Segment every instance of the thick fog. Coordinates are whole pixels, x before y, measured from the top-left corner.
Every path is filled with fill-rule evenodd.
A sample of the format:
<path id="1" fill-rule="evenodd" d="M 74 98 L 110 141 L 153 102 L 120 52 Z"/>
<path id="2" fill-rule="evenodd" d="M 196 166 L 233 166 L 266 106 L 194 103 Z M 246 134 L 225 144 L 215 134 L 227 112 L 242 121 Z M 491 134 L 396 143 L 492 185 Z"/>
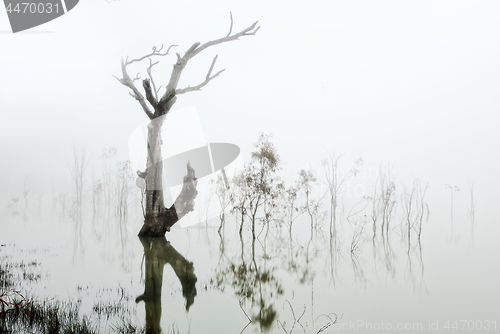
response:
<path id="1" fill-rule="evenodd" d="M 199 92 L 192 92 L 179 96 L 173 110 L 195 105 L 206 142 L 226 142 L 238 145 L 245 160 L 260 132 L 270 133 L 285 166 L 283 173 L 291 178 L 300 169 L 319 164 L 331 151 L 352 159 L 363 157 L 366 168 L 378 168 L 381 163 L 391 163 L 401 179 L 421 178 L 446 197 L 445 183 L 466 188 L 468 178 L 476 178 L 477 194 L 485 208 L 497 201 L 499 158 L 498 111 L 500 104 L 498 93 L 500 86 L 499 3 L 495 1 L 376 1 L 243 2 L 223 1 L 200 2 L 188 1 L 93 1 L 82 1 L 69 13 L 53 21 L 20 33 L 11 33 L 7 13 L 0 11 L 0 61 L 2 184 L 3 192 L 18 191 L 15 184 L 43 177 L 49 180 L 66 174 L 73 144 L 85 146 L 95 162 L 104 148 L 116 147 L 122 160 L 128 159 L 128 136 L 148 120 L 139 104 L 113 76 L 121 76 L 120 57 L 138 58 L 150 52 L 154 46 L 178 44 L 169 57 L 161 57 L 153 70 L 158 86 L 167 82 L 177 52 L 182 53 L 195 42 L 203 42 L 225 36 L 229 30 L 231 12 L 234 22 L 233 31 L 239 31 L 258 19 L 261 29 L 254 35 L 208 49 L 191 61 L 181 79 L 180 86 L 196 85 L 203 80 L 214 56 L 219 55 L 215 70 L 227 69 Z M 147 62 L 130 68 L 130 74 L 146 75 Z"/>

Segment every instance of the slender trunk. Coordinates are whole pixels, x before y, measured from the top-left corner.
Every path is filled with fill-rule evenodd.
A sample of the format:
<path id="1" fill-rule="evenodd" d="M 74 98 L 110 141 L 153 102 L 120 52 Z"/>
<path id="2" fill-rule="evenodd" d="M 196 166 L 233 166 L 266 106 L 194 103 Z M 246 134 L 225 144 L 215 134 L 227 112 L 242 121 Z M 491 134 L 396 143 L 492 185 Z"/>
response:
<path id="1" fill-rule="evenodd" d="M 241 221 L 239 231 L 240 237 L 242 234 L 243 226 L 244 222 L 245 212 L 246 211 L 245 206 L 245 202 L 241 203 L 240 211 L 241 215 Z"/>
<path id="2" fill-rule="evenodd" d="M 261 195 L 259 195 L 256 202 L 255 207 L 252 213 L 252 234 L 254 240 L 256 238 L 255 233 L 255 219 L 257 211 L 259 206 Z"/>
<path id="3" fill-rule="evenodd" d="M 242 231 L 244 222 L 244 218 L 243 209 L 241 212 L 241 221 L 239 231 L 240 236 L 242 235 Z"/>

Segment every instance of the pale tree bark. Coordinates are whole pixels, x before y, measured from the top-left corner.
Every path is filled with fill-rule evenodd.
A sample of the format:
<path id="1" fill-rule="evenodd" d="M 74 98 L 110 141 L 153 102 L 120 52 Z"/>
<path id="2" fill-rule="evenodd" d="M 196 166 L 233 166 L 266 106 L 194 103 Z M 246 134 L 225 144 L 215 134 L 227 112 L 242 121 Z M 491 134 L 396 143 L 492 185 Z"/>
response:
<path id="1" fill-rule="evenodd" d="M 148 126 L 147 151 L 147 165 L 144 172 L 137 171 L 138 176 L 145 179 L 146 187 L 146 200 L 145 221 L 138 236 L 163 236 L 179 220 L 186 214 L 194 210 L 194 200 L 197 194 L 196 187 L 197 182 L 194 169 L 187 163 L 187 174 L 184 178 L 184 184 L 180 194 L 174 203 L 170 208 L 165 208 L 163 194 L 163 188 L 161 140 L 161 131 L 164 119 L 176 101 L 178 95 L 193 91 L 199 91 L 212 80 L 221 74 L 225 70 L 220 70 L 213 74 L 218 55 L 214 57 L 203 82 L 193 86 L 188 86 L 184 88 L 177 87 L 183 71 L 190 60 L 205 49 L 215 45 L 236 40 L 240 37 L 254 35 L 259 29 L 256 22 L 239 32 L 232 34 L 233 20 L 231 15 L 231 25 L 228 34 L 224 37 L 204 43 L 194 43 L 182 56 L 177 52 L 177 60 L 174 66 L 164 93 L 160 98 L 158 94 L 160 89 L 156 87 L 152 74 L 152 69 L 159 61 L 153 62 L 152 58 L 166 56 L 175 45 L 170 46 L 163 54 L 163 45 L 159 50 L 154 46 L 152 52 L 139 58 L 130 60 L 122 58 L 121 66 L 122 70 L 122 77 L 116 79 L 131 90 L 130 95 L 137 100 L 148 117 L 151 121 Z M 132 79 L 127 72 L 127 67 L 136 62 L 140 62 L 146 59 L 150 61 L 147 69 L 148 77 L 142 80 L 144 96 L 136 86 L 134 82 L 141 79 L 138 74 Z"/>

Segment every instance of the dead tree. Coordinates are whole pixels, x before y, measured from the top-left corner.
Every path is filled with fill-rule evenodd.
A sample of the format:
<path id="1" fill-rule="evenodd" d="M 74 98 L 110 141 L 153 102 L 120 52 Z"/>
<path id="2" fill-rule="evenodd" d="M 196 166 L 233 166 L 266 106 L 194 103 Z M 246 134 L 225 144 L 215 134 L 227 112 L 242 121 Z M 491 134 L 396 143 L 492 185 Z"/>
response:
<path id="1" fill-rule="evenodd" d="M 144 225 L 139 232 L 139 236 L 164 236 L 176 222 L 188 213 L 194 210 L 194 200 L 197 194 L 196 186 L 197 182 L 194 169 L 187 163 L 187 174 L 184 178 L 183 187 L 180 194 L 170 208 L 165 208 L 163 196 L 162 173 L 163 168 L 161 146 L 161 132 L 163 121 L 175 102 L 178 95 L 193 91 L 198 91 L 212 80 L 221 74 L 224 70 L 212 74 L 217 60 L 217 54 L 213 59 L 204 81 L 194 86 L 189 86 L 182 88 L 177 88 L 183 70 L 191 59 L 209 47 L 226 42 L 237 40 L 243 36 L 255 35 L 259 28 L 256 22 L 240 32 L 232 34 L 233 20 L 231 15 L 231 22 L 229 33 L 224 37 L 204 43 L 194 43 L 182 56 L 177 52 L 177 60 L 173 67 L 168 84 L 163 95 L 158 95 L 161 88 L 157 88 L 152 75 L 152 69 L 159 61 L 153 62 L 153 57 L 160 57 L 168 55 L 173 45 L 163 52 L 163 45 L 159 50 L 154 46 L 152 52 L 139 58 L 130 60 L 126 58 L 121 60 L 122 78 L 115 77 L 119 82 L 131 90 L 130 95 L 139 102 L 142 108 L 151 121 L 148 126 L 147 145 L 147 165 L 144 172 L 137 171 L 138 176 L 145 179 L 146 189 L 146 205 Z M 146 59 L 150 60 L 147 69 L 148 78 L 142 80 L 143 93 L 135 86 L 135 81 L 140 80 L 139 73 L 132 79 L 127 72 L 127 67 L 136 62 L 140 62 Z"/>

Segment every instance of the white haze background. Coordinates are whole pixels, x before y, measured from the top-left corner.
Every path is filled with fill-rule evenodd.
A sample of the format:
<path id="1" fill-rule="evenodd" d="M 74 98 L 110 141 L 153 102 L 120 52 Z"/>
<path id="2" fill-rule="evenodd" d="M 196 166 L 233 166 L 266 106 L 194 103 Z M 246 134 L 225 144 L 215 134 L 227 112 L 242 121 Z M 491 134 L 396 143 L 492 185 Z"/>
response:
<path id="1" fill-rule="evenodd" d="M 6 12 L 0 11 L 0 120 L 1 184 L 4 194 L 19 192 L 25 179 L 55 179 L 67 174 L 72 144 L 85 145 L 96 163 L 104 147 L 117 147 L 122 159 L 127 159 L 127 140 L 130 133 L 148 119 L 140 106 L 112 75 L 120 76 L 120 57 L 136 58 L 150 52 L 153 46 L 177 44 L 170 57 L 158 58 L 160 64 L 153 69 L 157 84 L 165 83 L 177 52 L 183 53 L 193 42 L 203 42 L 227 35 L 231 12 L 234 19 L 233 31 L 239 31 L 258 19 L 261 27 L 257 35 L 208 49 L 190 62 L 181 80 L 180 87 L 197 84 L 203 80 L 213 55 L 220 55 L 215 69 L 227 70 L 201 91 L 180 95 L 174 109 L 196 106 L 207 142 L 230 142 L 242 147 L 242 157 L 247 158 L 260 132 L 270 133 L 285 165 L 284 178 L 291 179 L 299 169 L 319 164 L 329 150 L 345 154 L 349 159 L 364 158 L 367 171 L 384 163 L 392 163 L 400 181 L 419 177 L 430 184 L 429 196 L 441 199 L 443 212 L 449 209 L 447 183 L 466 189 L 468 179 L 476 179 L 477 215 L 483 209 L 496 207 L 499 199 L 499 140 L 500 40 L 499 1 L 246 1 L 119 1 L 85 0 L 63 17 L 21 33 L 11 34 Z M 144 78 L 147 61 L 130 69 L 131 76 L 140 71 Z"/>

